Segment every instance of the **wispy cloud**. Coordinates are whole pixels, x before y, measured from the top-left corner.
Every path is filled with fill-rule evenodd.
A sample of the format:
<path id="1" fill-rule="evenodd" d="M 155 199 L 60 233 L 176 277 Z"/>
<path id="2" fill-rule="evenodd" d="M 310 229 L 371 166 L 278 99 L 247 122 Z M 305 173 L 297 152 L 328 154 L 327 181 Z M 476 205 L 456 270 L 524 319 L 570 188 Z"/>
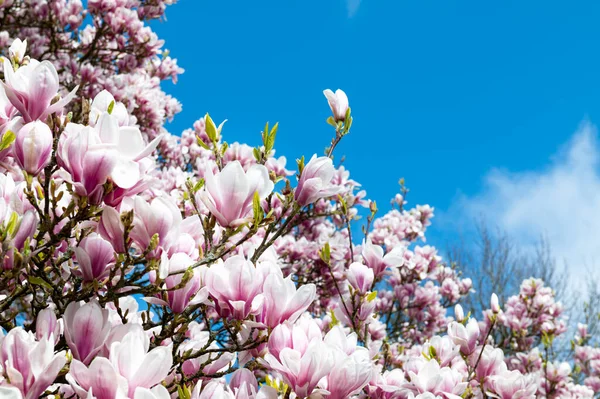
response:
<path id="1" fill-rule="evenodd" d="M 574 278 L 581 279 L 589 268 L 600 262 L 600 149 L 598 144 L 597 129 L 590 123 L 584 122 L 566 145 L 551 159 L 548 167 L 541 171 L 530 171 L 512 172 L 496 169 L 489 172 L 485 178 L 485 188 L 479 193 L 473 196 L 461 196 L 456 202 L 452 213 L 460 212 L 470 221 L 482 217 L 488 224 L 500 227 L 525 246 L 532 245 L 544 234 L 557 257 L 566 261 Z"/>
<path id="2" fill-rule="evenodd" d="M 347 0 L 348 17 L 351 18 L 355 15 L 359 8 L 361 3 L 361 0 Z"/>

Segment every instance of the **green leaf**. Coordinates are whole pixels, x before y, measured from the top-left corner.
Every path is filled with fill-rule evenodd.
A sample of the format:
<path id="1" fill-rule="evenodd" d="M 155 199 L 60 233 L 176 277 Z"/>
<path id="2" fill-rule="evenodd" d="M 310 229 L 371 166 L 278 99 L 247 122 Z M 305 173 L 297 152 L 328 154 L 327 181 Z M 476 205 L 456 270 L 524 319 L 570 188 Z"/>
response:
<path id="1" fill-rule="evenodd" d="M 190 390 L 188 386 L 184 384 L 183 386 L 178 386 L 177 389 L 178 393 L 178 397 L 181 399 L 189 399 L 191 398 L 191 394 Z"/>
<path id="2" fill-rule="evenodd" d="M 320 257 L 325 263 L 329 264 L 331 257 L 331 252 L 329 243 L 327 242 L 324 246 L 320 252 Z"/>
<path id="3" fill-rule="evenodd" d="M 345 134 L 349 133 L 351 127 L 353 122 L 353 118 L 352 117 L 348 117 L 350 118 L 347 118 L 345 124 L 344 123 L 344 128 Z"/>
<path id="4" fill-rule="evenodd" d="M 14 211 L 11 215 L 7 224 L 6 230 L 10 236 L 14 236 L 14 234 L 18 227 L 18 214 Z"/>
<path id="5" fill-rule="evenodd" d="M 29 283 L 33 284 L 34 285 L 38 285 L 42 286 L 51 290 L 53 290 L 53 286 L 41 278 L 40 277 L 30 276 L 28 278 Z"/>
<path id="6" fill-rule="evenodd" d="M 429 357 L 432 359 L 436 358 L 436 354 L 437 355 L 435 347 L 432 345 L 430 346 L 429 347 Z"/>
<path id="7" fill-rule="evenodd" d="M 297 159 L 298 170 L 300 175 L 302 174 L 305 164 L 304 156 L 303 156 L 299 159 Z"/>
<path id="8" fill-rule="evenodd" d="M 264 212 L 261 206 L 261 202 L 260 197 L 258 193 L 258 191 L 255 191 L 253 199 L 254 226 L 255 225 L 256 226 L 263 220 L 264 216 Z"/>
<path id="9" fill-rule="evenodd" d="M 0 141 L 0 151 L 6 149 L 15 141 L 16 137 L 15 133 L 10 130 L 7 130 Z"/>
<path id="10" fill-rule="evenodd" d="M 329 116 L 326 121 L 328 124 L 335 128 L 337 128 L 337 124 L 333 116 Z"/>
<path id="11" fill-rule="evenodd" d="M 340 324 L 339 320 L 336 317 L 333 310 L 330 310 L 330 315 L 332 320 L 331 321 L 331 327 L 335 327 L 336 325 Z"/>
<path id="12" fill-rule="evenodd" d="M 195 184 L 194 188 L 194 192 L 196 192 L 200 190 L 204 186 L 205 182 L 206 181 L 202 178 Z"/>
<path id="13" fill-rule="evenodd" d="M 108 114 L 112 114 L 115 104 L 115 103 L 114 99 L 109 105 L 107 110 Z"/>
<path id="14" fill-rule="evenodd" d="M 377 296 L 377 291 L 375 291 L 371 292 L 371 293 L 367 295 L 367 298 L 366 296 L 368 302 L 372 302 Z"/>
<path id="15" fill-rule="evenodd" d="M 197 135 L 197 144 L 201 147 L 207 150 L 211 150 L 210 149 L 206 143 L 199 137 Z"/>
<path id="16" fill-rule="evenodd" d="M 269 132 L 265 141 L 265 154 L 269 154 L 272 150 L 274 146 L 276 136 L 278 128 L 278 121 L 273 127 L 270 132 Z"/>
<path id="17" fill-rule="evenodd" d="M 265 127 L 262 133 L 263 144 L 265 145 L 265 149 L 266 147 L 267 138 L 269 133 L 269 124 L 270 123 L 266 122 Z"/>
<path id="18" fill-rule="evenodd" d="M 259 149 L 257 148 L 253 148 L 253 154 L 256 160 L 260 162 L 261 158 L 261 153 Z"/>
<path id="19" fill-rule="evenodd" d="M 208 113 L 207 113 L 205 117 L 205 128 L 207 135 L 212 142 L 216 144 L 217 138 L 217 128 L 214 122 Z"/>

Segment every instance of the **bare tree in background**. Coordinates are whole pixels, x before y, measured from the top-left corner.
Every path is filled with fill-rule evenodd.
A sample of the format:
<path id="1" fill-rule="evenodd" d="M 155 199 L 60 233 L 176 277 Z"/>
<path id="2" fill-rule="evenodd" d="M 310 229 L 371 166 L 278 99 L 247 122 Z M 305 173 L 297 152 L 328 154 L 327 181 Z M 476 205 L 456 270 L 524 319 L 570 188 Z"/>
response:
<path id="1" fill-rule="evenodd" d="M 472 276 L 474 293 L 466 298 L 463 304 L 464 309 L 478 312 L 489 307 L 490 298 L 492 293 L 496 293 L 503 304 L 509 297 L 516 294 L 522 281 L 530 277 L 539 278 L 555 290 L 557 297 L 564 305 L 566 313 L 570 316 L 576 304 L 576 299 L 569 288 L 569 279 L 564 266 L 559 264 L 547 240 L 542 237 L 533 250 L 521 247 L 519 243 L 500 230 L 492 231 L 481 222 L 477 226 L 477 235 L 474 243 L 466 245 L 463 239 L 460 244 L 450 246 L 447 255 L 450 262 L 454 263 L 467 275 Z M 600 308 L 600 298 L 596 296 L 596 301 L 590 309 L 597 312 Z M 600 294 L 600 287 L 594 286 L 596 293 Z"/>

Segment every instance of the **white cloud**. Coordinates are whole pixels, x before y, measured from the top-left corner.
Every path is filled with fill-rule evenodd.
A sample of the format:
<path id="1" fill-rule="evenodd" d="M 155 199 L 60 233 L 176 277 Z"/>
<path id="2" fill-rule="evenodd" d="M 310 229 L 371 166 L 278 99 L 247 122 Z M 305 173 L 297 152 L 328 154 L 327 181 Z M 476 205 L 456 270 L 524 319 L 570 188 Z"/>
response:
<path id="1" fill-rule="evenodd" d="M 351 18 L 355 15 L 359 8 L 361 3 L 361 0 L 347 0 L 348 17 Z"/>
<path id="2" fill-rule="evenodd" d="M 539 239 L 541 235 L 545 235 L 555 255 L 560 259 L 565 259 L 574 278 L 581 279 L 589 269 L 600 262 L 600 150 L 598 143 L 596 127 L 585 121 L 566 145 L 550 160 L 550 164 L 544 170 L 513 172 L 497 169 L 490 171 L 485 178 L 485 185 L 483 191 L 471 197 L 462 195 L 453 207 L 454 213 L 462 213 L 469 222 L 481 217 L 489 224 L 500 228 L 516 239 L 525 247 L 532 245 Z"/>

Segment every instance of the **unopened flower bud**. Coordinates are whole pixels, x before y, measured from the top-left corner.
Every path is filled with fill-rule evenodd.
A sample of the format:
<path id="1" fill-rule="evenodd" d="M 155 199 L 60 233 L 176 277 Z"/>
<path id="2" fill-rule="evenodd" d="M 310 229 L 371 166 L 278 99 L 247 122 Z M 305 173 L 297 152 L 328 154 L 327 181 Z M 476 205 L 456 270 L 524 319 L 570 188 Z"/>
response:
<path id="1" fill-rule="evenodd" d="M 491 308 L 492 312 L 496 314 L 500 312 L 499 300 L 497 295 L 494 292 L 491 297 Z"/>
<path id="2" fill-rule="evenodd" d="M 14 153 L 18 164 L 31 175 L 38 175 L 42 169 L 49 164 L 51 157 L 53 140 L 53 136 L 51 130 L 45 123 L 39 121 L 35 121 L 26 124 L 18 131 L 14 146 Z"/>
<path id="3" fill-rule="evenodd" d="M 336 122 L 345 120 L 347 112 L 349 107 L 349 103 L 348 98 L 344 91 L 339 89 L 334 93 L 331 89 L 327 89 L 323 92 L 327 99 L 335 120 Z"/>
<path id="4" fill-rule="evenodd" d="M 21 41 L 20 39 L 16 38 L 13 42 L 9 48 L 9 55 L 11 59 L 15 62 L 19 64 L 23 61 L 25 54 L 27 46 L 27 40 Z"/>
<path id="5" fill-rule="evenodd" d="M 464 319 L 465 318 L 463 309 L 461 305 L 459 304 L 458 303 L 455 307 L 455 318 L 458 322 L 462 322 Z"/>

